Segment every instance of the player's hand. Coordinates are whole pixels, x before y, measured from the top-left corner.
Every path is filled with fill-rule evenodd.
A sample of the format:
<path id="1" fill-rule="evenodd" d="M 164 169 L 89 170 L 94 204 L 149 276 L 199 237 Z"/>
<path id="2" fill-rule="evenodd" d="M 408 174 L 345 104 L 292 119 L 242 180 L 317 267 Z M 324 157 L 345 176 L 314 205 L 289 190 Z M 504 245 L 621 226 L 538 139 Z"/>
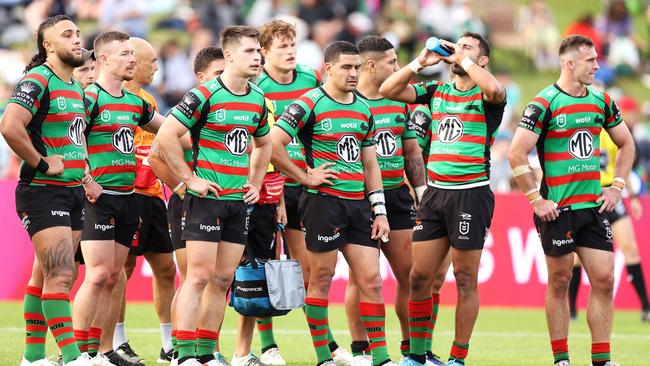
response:
<path id="1" fill-rule="evenodd" d="M 86 197 L 90 203 L 96 203 L 99 197 L 101 196 L 103 188 L 95 181 L 91 181 L 90 183 L 84 185 L 84 186 Z"/>
<path id="2" fill-rule="evenodd" d="M 192 177 L 185 182 L 186 188 L 198 194 L 199 197 L 204 198 L 211 192 L 217 197 L 219 197 L 218 193 L 222 188 L 217 184 L 208 180 L 192 175 Z"/>
<path id="3" fill-rule="evenodd" d="M 56 154 L 55 155 L 47 156 L 43 157 L 43 159 L 49 166 L 49 167 L 45 174 L 49 176 L 59 176 L 63 174 L 64 170 L 64 158 L 62 155 Z"/>
<path id="4" fill-rule="evenodd" d="M 81 181 L 82 184 L 85 185 L 93 181 L 93 178 L 90 171 L 90 167 L 86 163 L 84 170 L 84 176 Z"/>
<path id="5" fill-rule="evenodd" d="M 388 242 L 388 236 L 390 229 L 386 215 L 380 215 L 376 216 L 372 225 L 371 236 L 372 240 L 382 240 L 382 242 Z"/>
<path id="6" fill-rule="evenodd" d="M 332 169 L 328 168 L 336 164 L 332 162 L 327 162 L 318 167 L 313 169 L 309 168 L 307 170 L 307 177 L 306 181 L 304 185 L 308 187 L 316 187 L 322 185 L 322 184 L 333 185 L 332 179 L 338 179 L 338 172 Z"/>
<path id="7" fill-rule="evenodd" d="M 421 51 L 421 52 L 417 59 L 421 66 L 424 67 L 433 66 L 439 63 L 442 59 L 440 55 L 435 52 L 429 50 L 425 48 Z"/>
<path id="8" fill-rule="evenodd" d="M 634 198 L 630 198 L 630 214 L 633 220 L 637 221 L 640 220 L 643 214 L 643 210 L 642 206 L 638 197 L 632 197 Z"/>
<path id="9" fill-rule="evenodd" d="M 245 183 L 247 184 L 244 184 L 243 188 L 248 190 L 247 191 L 243 197 L 245 203 L 249 204 L 253 204 L 256 203 L 259 199 L 259 188 L 255 185 L 249 182 Z"/>
<path id="10" fill-rule="evenodd" d="M 282 203 L 278 205 L 275 216 L 276 222 L 279 224 L 283 224 L 281 225 L 286 226 L 288 221 L 285 204 Z"/>
<path id="11" fill-rule="evenodd" d="M 445 46 L 449 48 L 454 50 L 454 53 L 447 57 L 439 56 L 442 60 L 448 63 L 455 64 L 460 64 L 465 57 L 465 54 L 461 46 L 455 43 L 453 43 L 443 39 L 440 39 L 440 43 Z"/>
<path id="12" fill-rule="evenodd" d="M 554 201 L 542 199 L 537 201 L 532 204 L 534 209 L 534 213 L 544 222 L 548 222 L 556 220 L 558 218 L 559 214 L 557 210 L 557 205 Z"/>
<path id="13" fill-rule="evenodd" d="M 600 213 L 608 213 L 613 211 L 615 207 L 621 199 L 621 191 L 615 188 L 607 187 L 602 189 L 602 194 L 597 200 L 597 202 L 603 202 L 599 210 Z"/>

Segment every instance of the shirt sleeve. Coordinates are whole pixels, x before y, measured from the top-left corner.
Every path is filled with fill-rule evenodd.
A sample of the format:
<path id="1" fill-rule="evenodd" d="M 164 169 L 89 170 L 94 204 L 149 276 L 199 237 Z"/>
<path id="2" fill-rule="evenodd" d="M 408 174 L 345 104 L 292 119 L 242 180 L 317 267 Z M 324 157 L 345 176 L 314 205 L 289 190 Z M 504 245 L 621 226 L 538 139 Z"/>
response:
<path id="1" fill-rule="evenodd" d="M 417 138 L 415 127 L 412 125 L 410 116 L 410 112 L 407 106 L 405 104 L 404 109 L 404 132 L 402 136 L 402 139 L 413 139 Z"/>
<path id="2" fill-rule="evenodd" d="M 307 122 L 312 111 L 304 100 L 308 100 L 307 96 L 303 96 L 288 106 L 280 117 L 276 122 L 275 126 L 285 131 L 289 136 L 293 137 L 297 136 L 299 130 L 302 129 Z"/>
<path id="3" fill-rule="evenodd" d="M 270 130 L 270 124 L 272 125 L 274 122 L 272 113 L 269 113 L 269 109 L 268 107 L 269 103 L 268 99 L 264 98 L 264 101 L 262 111 L 260 118 L 260 121 L 256 130 L 253 136 L 256 137 L 260 137 L 264 136 L 268 134 Z"/>
<path id="4" fill-rule="evenodd" d="M 522 116 L 518 125 L 519 128 L 523 128 L 534 132 L 539 135 L 542 131 L 544 124 L 547 123 L 546 119 L 547 109 L 539 102 L 535 100 L 539 98 L 534 98 L 525 108 L 523 112 Z"/>
<path id="5" fill-rule="evenodd" d="M 429 104 L 431 99 L 437 88 L 441 83 L 437 81 L 433 80 L 431 81 L 427 81 L 411 85 L 415 89 L 416 95 L 416 100 L 412 103 L 417 104 Z"/>
<path id="6" fill-rule="evenodd" d="M 47 87 L 47 80 L 42 75 L 35 73 L 28 73 L 18 84 L 14 90 L 10 98 L 8 103 L 15 103 L 20 105 L 27 109 L 31 114 L 32 116 L 35 115 L 43 102 L 43 98 Z"/>
<path id="7" fill-rule="evenodd" d="M 200 119 L 201 111 L 207 99 L 203 98 L 203 95 L 196 87 L 185 94 L 185 95 L 179 103 L 171 109 L 169 113 L 173 116 L 190 130 Z"/>
<path id="8" fill-rule="evenodd" d="M 141 97 L 142 102 L 143 110 L 141 117 L 138 124 L 140 126 L 146 125 L 152 121 L 155 115 L 155 111 L 152 105 L 148 102 L 142 98 Z"/>
<path id="9" fill-rule="evenodd" d="M 604 128 L 608 129 L 614 127 L 618 125 L 623 121 L 621 113 L 615 101 L 606 93 L 604 93 L 604 98 L 606 103 L 605 114 L 605 121 Z"/>
<path id="10" fill-rule="evenodd" d="M 374 134 L 375 136 L 375 125 L 374 120 L 372 115 L 369 115 L 368 122 L 368 131 L 366 134 L 365 138 L 361 143 L 361 147 L 366 147 L 375 145 Z"/>

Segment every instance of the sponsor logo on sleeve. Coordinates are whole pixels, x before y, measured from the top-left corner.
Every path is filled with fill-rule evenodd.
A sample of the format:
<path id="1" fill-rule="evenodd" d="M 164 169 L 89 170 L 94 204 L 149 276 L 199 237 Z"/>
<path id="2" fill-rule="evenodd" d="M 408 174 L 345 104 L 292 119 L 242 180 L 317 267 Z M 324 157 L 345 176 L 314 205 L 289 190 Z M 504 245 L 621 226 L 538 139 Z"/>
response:
<path id="1" fill-rule="evenodd" d="M 189 119 L 191 119 L 194 113 L 197 109 L 201 103 L 199 98 L 192 92 L 187 92 L 181 101 L 176 105 L 176 109 L 184 116 Z"/>
<path id="2" fill-rule="evenodd" d="M 29 80 L 25 80 L 18 84 L 11 98 L 12 101 L 16 101 L 31 107 L 34 106 L 35 103 L 42 90 L 42 89 L 38 84 L 34 82 Z"/>

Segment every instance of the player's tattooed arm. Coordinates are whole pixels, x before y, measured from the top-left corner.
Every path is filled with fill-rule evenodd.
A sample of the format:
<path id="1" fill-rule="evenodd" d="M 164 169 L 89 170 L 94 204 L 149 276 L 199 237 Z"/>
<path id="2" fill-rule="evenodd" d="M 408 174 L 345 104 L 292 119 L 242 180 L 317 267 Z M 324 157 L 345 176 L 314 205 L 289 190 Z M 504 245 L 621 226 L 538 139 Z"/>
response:
<path id="1" fill-rule="evenodd" d="M 426 184 L 425 177 L 425 169 L 423 160 L 421 150 L 416 139 L 403 140 L 404 162 L 405 172 L 408 180 L 412 187 L 418 187 Z"/>

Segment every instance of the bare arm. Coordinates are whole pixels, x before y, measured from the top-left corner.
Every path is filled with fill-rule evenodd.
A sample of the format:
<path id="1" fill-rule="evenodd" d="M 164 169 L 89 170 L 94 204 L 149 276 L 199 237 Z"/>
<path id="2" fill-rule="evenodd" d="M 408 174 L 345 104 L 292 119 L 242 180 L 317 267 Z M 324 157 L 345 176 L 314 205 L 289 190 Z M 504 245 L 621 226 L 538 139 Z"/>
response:
<path id="1" fill-rule="evenodd" d="M 412 187 L 419 187 L 426 184 L 425 169 L 421 151 L 421 149 L 418 144 L 417 139 L 408 139 L 403 141 L 403 148 L 405 171 L 408 180 Z"/>
<path id="2" fill-rule="evenodd" d="M 152 146 L 151 150 L 148 157 L 149 164 L 156 175 L 162 182 L 172 189 L 178 186 L 181 181 L 172 171 L 163 159 L 159 153 L 158 144 L 156 140 Z M 184 193 L 185 189 L 182 186 L 176 193 L 181 197 Z"/>
<path id="3" fill-rule="evenodd" d="M 625 123 L 620 123 L 616 126 L 606 130 L 609 135 L 618 148 L 614 169 L 614 176 L 627 180 L 633 164 L 635 152 L 635 146 L 633 138 Z M 616 188 L 614 183 L 609 187 L 603 188 L 602 195 L 596 200 L 603 203 L 600 208 L 599 212 L 611 212 L 620 200 L 623 186 Z"/>
<path id="4" fill-rule="evenodd" d="M 377 160 L 375 144 L 367 147 L 362 147 L 361 153 L 366 193 L 370 193 L 377 190 L 382 190 L 382 185 L 381 172 Z M 384 214 L 377 214 L 372 225 L 371 234 L 371 238 L 374 240 L 381 240 L 387 243 L 390 230 L 387 218 L 385 214 L 385 198 L 384 201 Z M 383 198 L 383 193 L 381 195 Z"/>
<path id="5" fill-rule="evenodd" d="M 32 116 L 28 110 L 19 104 L 13 103 L 9 103 L 6 107 L 2 120 L 0 122 L 0 131 L 9 146 L 16 154 L 20 158 L 24 161 L 31 167 L 36 168 L 43 156 L 36 150 L 26 130 L 26 126 L 30 123 Z"/>
<path id="6" fill-rule="evenodd" d="M 154 116 L 150 122 L 140 127 L 147 131 L 153 133 L 157 133 L 165 120 L 166 119 L 162 115 L 157 112 L 155 112 Z"/>
<path id="7" fill-rule="evenodd" d="M 255 185 L 259 189 L 260 189 L 269 164 L 273 149 L 273 144 L 269 133 L 261 137 L 256 137 L 253 139 L 254 147 L 251 154 L 249 178 L 249 182 Z"/>
<path id="8" fill-rule="evenodd" d="M 417 96 L 415 89 L 409 83 L 410 81 L 416 73 L 408 66 L 402 68 L 393 74 L 381 84 L 379 91 L 382 96 L 389 99 L 409 103 L 414 103 Z M 419 63 L 419 65 L 423 67 L 435 65 L 441 61 L 441 58 L 436 53 L 423 49 L 417 59 L 413 61 Z"/>

